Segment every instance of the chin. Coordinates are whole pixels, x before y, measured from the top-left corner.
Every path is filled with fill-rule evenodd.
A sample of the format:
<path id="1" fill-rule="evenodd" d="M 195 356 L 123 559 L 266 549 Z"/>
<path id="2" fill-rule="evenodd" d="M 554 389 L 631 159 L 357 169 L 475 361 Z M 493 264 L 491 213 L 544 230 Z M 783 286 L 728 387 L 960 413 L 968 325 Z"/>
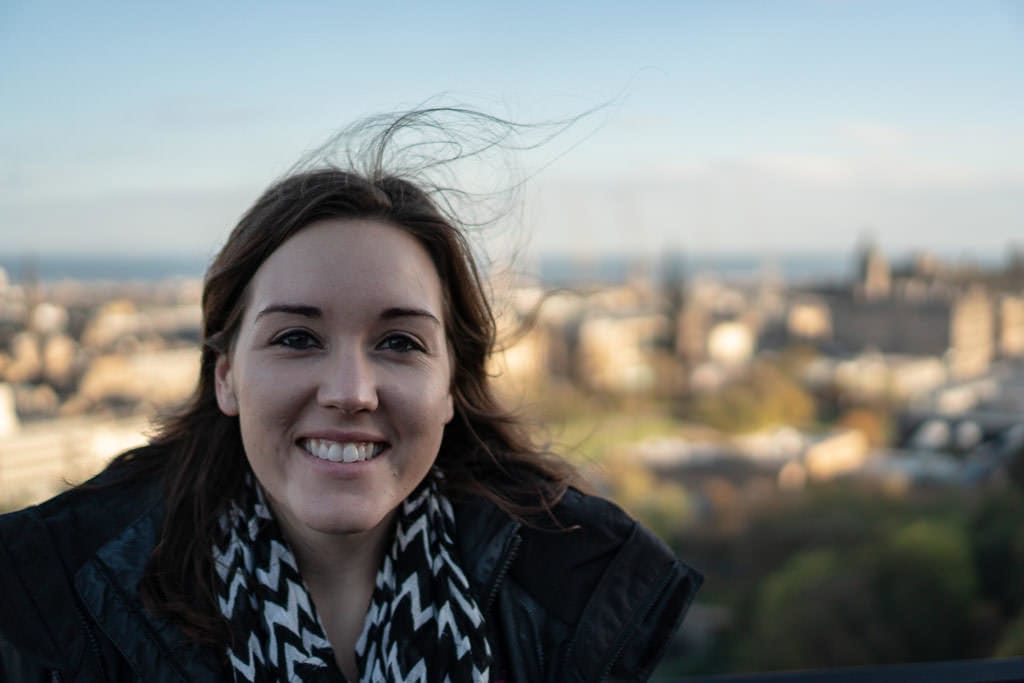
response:
<path id="1" fill-rule="evenodd" d="M 383 512 L 347 510 L 340 514 L 338 508 L 335 504 L 328 509 L 306 509 L 300 519 L 308 528 L 320 533 L 338 535 L 360 534 L 378 529 L 384 524 L 390 521 L 391 514 Z"/>

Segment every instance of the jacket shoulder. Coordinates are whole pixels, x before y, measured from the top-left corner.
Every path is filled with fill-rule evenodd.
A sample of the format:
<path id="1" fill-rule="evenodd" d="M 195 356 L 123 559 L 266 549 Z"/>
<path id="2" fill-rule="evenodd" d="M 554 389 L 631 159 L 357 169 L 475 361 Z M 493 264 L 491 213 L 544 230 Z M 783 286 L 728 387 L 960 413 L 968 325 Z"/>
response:
<path id="1" fill-rule="evenodd" d="M 593 590 L 618 551 L 633 532 L 636 522 L 614 504 L 601 498 L 584 494 L 575 489 L 569 489 L 554 510 L 551 518 L 540 518 L 523 527 L 520 532 L 522 542 L 512 569 L 512 576 L 531 593 L 546 610 L 566 623 L 575 624 Z"/>
<path id="2" fill-rule="evenodd" d="M 570 489 L 553 512 L 557 522 L 524 527 L 521 531 L 523 541 L 511 575 L 547 614 L 570 626 L 572 636 L 565 654 L 566 675 L 575 670 L 580 680 L 600 680 L 611 676 L 616 679 L 643 680 L 659 660 L 703 580 L 700 574 L 675 557 L 670 548 L 612 502 Z"/>
<path id="3" fill-rule="evenodd" d="M 20 550 L 15 556 L 22 562 L 27 562 L 36 555 L 32 551 L 47 547 L 58 553 L 72 574 L 105 543 L 154 507 L 159 501 L 159 483 L 154 476 L 135 476 L 129 467 L 116 461 L 88 481 L 35 506 L 0 516 L 0 537 L 6 546 Z M 36 534 L 25 533 L 27 528 L 36 528 Z M 144 447 L 136 452 L 148 451 L 151 447 Z"/>
<path id="4" fill-rule="evenodd" d="M 82 616 L 79 597 L 74 587 L 74 575 L 101 546 L 153 506 L 156 487 L 152 482 L 130 480 L 109 469 L 81 486 L 67 491 L 41 504 L 0 516 L 0 595 L 4 595 L 4 607 L 0 612 L 0 666 L 9 669 L 16 654 L 23 661 L 33 661 L 44 667 L 60 668 L 80 658 Z"/>

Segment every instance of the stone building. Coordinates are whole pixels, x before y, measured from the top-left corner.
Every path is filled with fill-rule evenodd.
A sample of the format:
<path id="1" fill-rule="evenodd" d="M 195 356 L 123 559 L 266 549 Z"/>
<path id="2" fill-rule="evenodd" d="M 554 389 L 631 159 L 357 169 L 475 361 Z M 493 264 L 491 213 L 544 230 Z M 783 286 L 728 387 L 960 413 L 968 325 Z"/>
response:
<path id="1" fill-rule="evenodd" d="M 918 255 L 907 269 L 894 271 L 876 245 L 866 245 L 857 255 L 857 278 L 849 286 L 809 288 L 793 298 L 786 323 L 790 339 L 817 342 L 834 354 L 842 356 L 856 355 L 868 351 L 905 356 L 927 356 L 944 359 L 953 378 L 971 377 L 985 372 L 996 355 L 1006 349 L 1018 349 L 1024 354 L 1024 304 L 1011 297 L 998 302 L 981 283 L 951 276 L 933 257 Z"/>
<path id="2" fill-rule="evenodd" d="M 831 314 L 832 344 L 838 352 L 855 353 L 870 349 L 884 353 L 947 358 L 952 376 L 965 377 L 983 373 L 988 367 L 995 353 L 994 309 L 990 297 L 981 289 L 971 289 L 948 298 L 914 300 L 893 297 L 869 299 L 861 299 L 850 293 L 833 293 L 825 297 Z"/>
<path id="3" fill-rule="evenodd" d="M 1000 297 L 998 303 L 997 330 L 997 347 L 999 355 L 1006 358 L 1019 358 L 1024 357 L 1024 296 L 1018 295 L 1005 294 Z"/>

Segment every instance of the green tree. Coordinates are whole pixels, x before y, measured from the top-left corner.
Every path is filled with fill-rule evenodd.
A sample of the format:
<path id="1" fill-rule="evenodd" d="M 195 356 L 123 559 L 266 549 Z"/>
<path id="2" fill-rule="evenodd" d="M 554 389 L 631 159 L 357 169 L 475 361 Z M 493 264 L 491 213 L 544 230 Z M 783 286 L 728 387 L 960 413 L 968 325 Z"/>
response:
<path id="1" fill-rule="evenodd" d="M 872 634 L 870 601 L 862 599 L 868 589 L 867 577 L 861 572 L 851 571 L 847 561 L 831 548 L 801 552 L 766 580 L 759 591 L 749 639 L 740 651 L 744 669 L 760 670 L 813 668 L 861 664 L 871 659 L 871 644 L 866 639 Z"/>
<path id="2" fill-rule="evenodd" d="M 977 583 L 965 533 L 956 525 L 920 520 L 900 527 L 886 537 L 879 548 L 868 543 L 852 548 L 839 546 L 802 550 L 762 582 L 754 602 L 749 639 L 739 650 L 745 669 L 789 669 L 878 664 L 957 658 L 968 651 L 972 601 Z"/>
<path id="3" fill-rule="evenodd" d="M 1020 581 L 1024 573 L 1024 502 L 1016 490 L 999 495 L 988 496 L 972 514 L 969 524 L 971 547 L 981 595 L 997 607 L 1002 617 L 1009 617 L 1018 613 L 1024 605 L 1024 582 Z"/>
<path id="4" fill-rule="evenodd" d="M 888 539 L 873 564 L 871 587 L 879 608 L 879 619 L 890 627 L 895 652 L 899 653 L 900 661 L 919 661 L 958 658 L 968 651 L 971 617 L 971 604 L 975 594 L 977 581 L 969 546 L 963 530 L 953 525 L 923 520 L 914 522 L 899 529 Z"/>
<path id="5" fill-rule="evenodd" d="M 781 424 L 804 424 L 815 417 L 815 404 L 812 396 L 788 375 L 772 364 L 762 362 L 754 364 L 745 376 L 717 391 L 705 393 L 695 399 L 689 412 L 692 418 L 723 431 L 735 433 L 747 432 Z"/>
<path id="6" fill-rule="evenodd" d="M 1000 639 L 992 655 L 996 657 L 1015 657 L 1024 656 L 1024 614 L 1022 614 L 1008 624 L 1004 630 Z"/>

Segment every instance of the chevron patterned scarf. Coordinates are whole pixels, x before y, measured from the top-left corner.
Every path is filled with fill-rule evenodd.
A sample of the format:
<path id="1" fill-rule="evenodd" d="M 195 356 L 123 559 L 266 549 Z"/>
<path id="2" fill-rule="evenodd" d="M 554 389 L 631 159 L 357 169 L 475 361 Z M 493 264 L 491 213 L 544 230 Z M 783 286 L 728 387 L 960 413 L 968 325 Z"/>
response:
<path id="1" fill-rule="evenodd" d="M 439 474 L 431 473 L 400 507 L 392 542 L 377 573 L 375 588 L 355 652 L 361 683 L 489 681 L 492 656 L 483 617 L 454 554 L 454 516 L 449 500 L 439 491 Z M 249 476 L 243 494 L 220 519 L 225 540 L 213 549 L 220 611 L 229 622 L 232 639 L 227 654 L 236 681 L 314 681 L 341 683 L 346 680 L 336 664 L 332 650 L 292 554 L 259 488 Z"/>

